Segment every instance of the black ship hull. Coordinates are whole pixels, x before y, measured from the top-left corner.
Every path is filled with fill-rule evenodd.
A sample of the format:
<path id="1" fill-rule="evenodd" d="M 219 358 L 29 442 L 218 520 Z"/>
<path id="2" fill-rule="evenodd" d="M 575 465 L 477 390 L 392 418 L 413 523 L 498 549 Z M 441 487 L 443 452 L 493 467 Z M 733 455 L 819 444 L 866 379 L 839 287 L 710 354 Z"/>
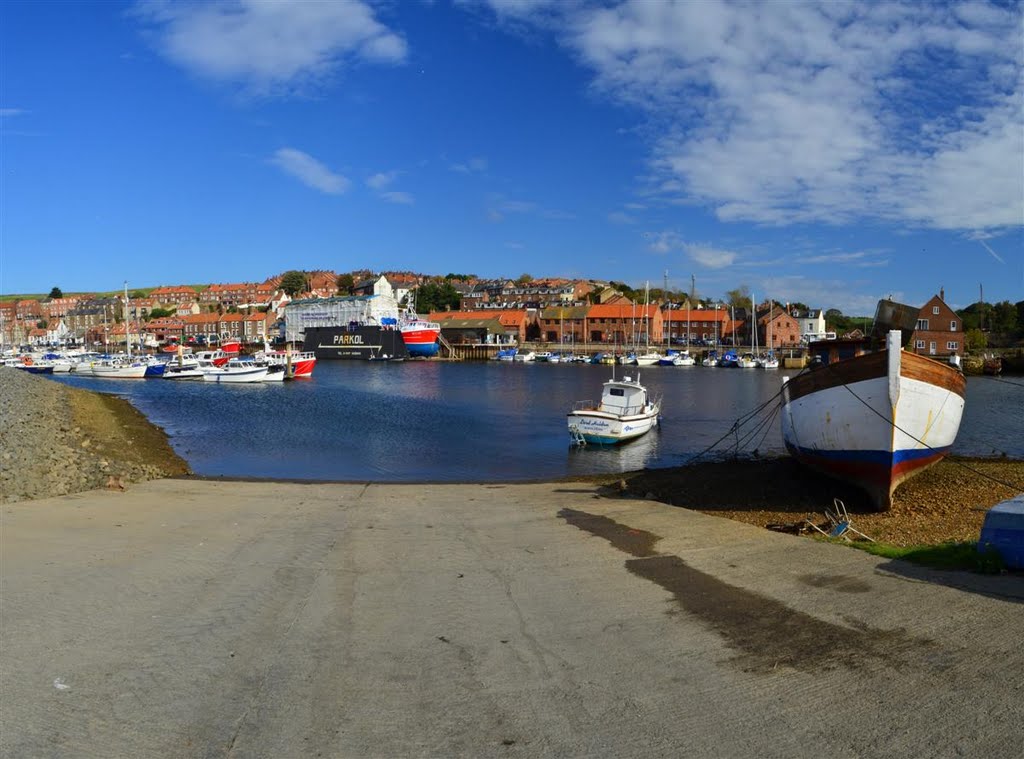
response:
<path id="1" fill-rule="evenodd" d="M 318 359 L 367 360 L 374 358 L 407 358 L 408 354 L 401 332 L 397 329 L 375 326 L 354 326 L 352 327 L 307 327 L 304 332 L 304 351 L 313 351 Z"/>

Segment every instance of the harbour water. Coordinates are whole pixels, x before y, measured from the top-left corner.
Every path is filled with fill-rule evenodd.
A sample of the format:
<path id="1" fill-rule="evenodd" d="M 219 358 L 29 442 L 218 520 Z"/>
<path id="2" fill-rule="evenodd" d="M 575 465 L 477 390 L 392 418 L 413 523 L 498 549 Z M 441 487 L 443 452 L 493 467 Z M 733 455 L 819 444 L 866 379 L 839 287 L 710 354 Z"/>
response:
<path id="1" fill-rule="evenodd" d="M 232 386 L 158 380 L 105 380 L 56 374 L 57 381 L 126 397 L 153 422 L 166 430 L 175 449 L 199 475 L 320 480 L 411 482 L 442 481 L 488 482 L 537 480 L 680 465 L 725 436 L 716 451 L 725 456 L 731 442 L 745 442 L 744 451 L 767 455 L 783 453 L 778 417 L 771 418 L 783 376 L 795 372 L 684 367 L 642 368 L 642 381 L 654 396 L 664 397 L 661 428 L 621 448 L 571 447 L 564 416 L 576 400 L 597 399 L 612 367 L 586 365 L 419 362 L 319 362 L 311 380 Z M 963 455 L 1024 457 L 1024 386 L 982 377 L 969 378 L 966 411 L 953 452 Z M 735 420 L 767 402 L 766 410 L 735 434 L 728 434 Z M 637 367 L 616 367 L 617 374 L 635 374 Z"/>

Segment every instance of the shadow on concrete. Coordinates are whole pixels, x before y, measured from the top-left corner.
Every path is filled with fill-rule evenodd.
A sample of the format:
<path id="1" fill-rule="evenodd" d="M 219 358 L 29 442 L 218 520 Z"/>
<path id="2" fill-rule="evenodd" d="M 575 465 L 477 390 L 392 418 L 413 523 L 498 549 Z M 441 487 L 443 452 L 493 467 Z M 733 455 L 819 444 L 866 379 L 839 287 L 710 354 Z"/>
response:
<path id="1" fill-rule="evenodd" d="M 912 581 L 939 585 L 1013 603 L 1024 604 L 1024 572 L 1012 572 L 996 575 L 989 575 L 958 570 L 943 570 L 926 567 L 902 560 L 890 560 L 878 566 L 876 571 L 882 572 Z"/>
<path id="2" fill-rule="evenodd" d="M 666 469 L 652 469 L 624 476 L 629 494 L 643 497 L 652 496 L 671 505 L 700 510 L 767 511 L 800 514 L 819 512 L 831 507 L 834 498 L 841 498 L 850 513 L 876 513 L 866 493 L 850 484 L 821 475 L 800 465 L 790 457 L 762 459 L 743 459 L 702 463 Z"/>

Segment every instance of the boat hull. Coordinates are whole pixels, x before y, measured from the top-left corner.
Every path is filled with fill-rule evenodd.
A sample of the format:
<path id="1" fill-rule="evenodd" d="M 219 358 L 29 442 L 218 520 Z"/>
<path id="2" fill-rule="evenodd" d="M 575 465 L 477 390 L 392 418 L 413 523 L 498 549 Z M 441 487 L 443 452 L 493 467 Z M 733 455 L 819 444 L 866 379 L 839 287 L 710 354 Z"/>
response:
<path id="1" fill-rule="evenodd" d="M 267 367 L 258 367 L 237 369 L 224 367 L 206 369 L 203 374 L 203 381 L 207 382 L 227 384 L 237 384 L 265 382 L 268 372 Z"/>
<path id="2" fill-rule="evenodd" d="M 439 348 L 439 329 L 427 328 L 403 328 L 401 332 L 404 343 L 410 357 L 432 357 L 438 354 Z"/>
<path id="3" fill-rule="evenodd" d="M 902 482 L 943 458 L 949 452 L 958 432 L 964 406 L 965 384 L 962 375 L 944 364 L 902 351 L 890 362 L 888 350 L 843 361 L 784 381 L 781 427 L 786 449 L 801 462 L 828 475 L 849 481 L 867 491 L 878 509 L 884 511 L 891 507 L 893 493 Z"/>
<path id="4" fill-rule="evenodd" d="M 270 351 L 257 354 L 257 358 L 272 366 L 279 365 L 285 367 L 285 379 L 311 378 L 317 360 L 315 354 L 311 352 L 298 352 L 290 353 L 286 351 Z"/>
<path id="5" fill-rule="evenodd" d="M 404 358 L 410 354 L 398 329 L 375 326 L 359 326 L 354 328 L 342 327 L 307 327 L 304 334 L 304 351 L 312 351 L 317 359 L 338 360 L 367 360 L 372 357 L 386 354 L 390 357 Z"/>
<path id="6" fill-rule="evenodd" d="M 145 378 L 148 366 L 144 364 L 122 365 L 114 365 L 102 363 L 94 363 L 92 366 L 92 376 L 101 378 L 120 379 L 140 379 Z"/>
<path id="7" fill-rule="evenodd" d="M 627 417 L 619 417 L 612 414 L 595 411 L 574 411 L 567 416 L 568 429 L 572 435 L 582 437 L 588 444 L 607 445 L 616 445 L 638 438 L 658 425 L 658 411 L 655 407 L 651 412 Z"/>

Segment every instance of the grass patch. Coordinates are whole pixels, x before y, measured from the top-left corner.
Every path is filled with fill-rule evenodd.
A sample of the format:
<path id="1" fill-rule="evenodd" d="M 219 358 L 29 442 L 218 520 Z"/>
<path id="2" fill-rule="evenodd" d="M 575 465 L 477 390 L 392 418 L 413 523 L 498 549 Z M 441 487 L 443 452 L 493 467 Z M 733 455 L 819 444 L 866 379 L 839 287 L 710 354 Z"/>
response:
<path id="1" fill-rule="evenodd" d="M 884 558 L 905 560 L 920 565 L 943 570 L 962 570 L 988 574 L 1000 574 L 1006 567 L 999 553 L 991 549 L 979 551 L 977 542 L 949 542 L 933 545 L 922 545 L 902 547 L 883 543 L 859 541 L 845 544 Z"/>

